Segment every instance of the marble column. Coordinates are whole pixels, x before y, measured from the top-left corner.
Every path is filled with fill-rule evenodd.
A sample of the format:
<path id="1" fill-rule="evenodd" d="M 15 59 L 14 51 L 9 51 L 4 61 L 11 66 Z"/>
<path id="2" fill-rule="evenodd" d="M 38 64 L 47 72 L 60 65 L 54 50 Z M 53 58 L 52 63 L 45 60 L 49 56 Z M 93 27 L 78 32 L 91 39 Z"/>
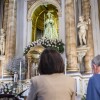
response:
<path id="1" fill-rule="evenodd" d="M 91 61 L 94 55 L 94 51 L 93 40 L 92 27 L 92 23 L 91 21 L 89 25 L 88 23 L 88 27 L 87 38 L 87 45 L 89 48 L 89 49 L 86 55 L 84 61 L 85 59 L 85 73 L 91 73 L 92 71 L 91 65 Z M 88 21 L 90 17 L 91 20 L 90 15 L 90 1 L 88 0 L 82 0 L 82 8 L 83 14 L 82 14 L 85 18 L 86 21 Z"/>
<path id="2" fill-rule="evenodd" d="M 28 35 L 27 27 L 28 29 L 27 23 L 28 19 L 27 21 L 27 10 L 28 12 L 27 5 L 27 0 L 16 0 L 17 2 L 17 11 L 16 16 L 17 20 L 16 27 L 16 56 L 18 57 L 22 57 L 23 55 L 24 50 L 26 46 L 30 44 L 27 44 L 27 40 L 29 33 Z"/>
<path id="3" fill-rule="evenodd" d="M 95 56 L 99 54 L 100 54 L 100 38 L 99 40 L 100 36 L 100 26 L 98 12 L 99 14 L 98 9 L 98 0 L 90 0 L 91 8 L 91 16 L 92 24 L 93 36 L 94 50 L 94 54 Z"/>
<path id="4" fill-rule="evenodd" d="M 8 11 L 7 25 L 6 38 L 6 44 L 5 53 L 6 63 L 5 61 L 6 64 L 5 65 L 8 63 L 10 59 L 12 59 L 15 55 L 16 41 L 16 0 L 9 0 Z M 7 73 L 5 69 L 5 76 L 9 74 Z"/>
<path id="5" fill-rule="evenodd" d="M 75 15 L 74 11 L 75 13 L 74 8 L 74 0 L 66 0 L 65 7 L 65 20 L 66 20 L 65 24 L 66 24 L 65 26 L 66 32 L 65 31 L 66 36 L 65 34 L 66 42 L 66 48 L 67 62 L 67 71 L 70 72 L 74 72 L 79 71 L 79 69 L 77 65 L 77 59 L 76 44 L 76 37 L 75 22 Z"/>

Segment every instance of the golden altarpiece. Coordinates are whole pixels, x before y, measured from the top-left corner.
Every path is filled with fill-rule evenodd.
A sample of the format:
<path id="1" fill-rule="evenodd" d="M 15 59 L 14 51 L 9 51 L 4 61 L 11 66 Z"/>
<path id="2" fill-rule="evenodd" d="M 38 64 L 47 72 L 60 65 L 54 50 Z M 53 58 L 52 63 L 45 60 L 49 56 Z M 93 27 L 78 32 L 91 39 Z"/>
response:
<path id="1" fill-rule="evenodd" d="M 64 47 L 64 52 L 62 53 L 61 54 L 64 60 L 65 64 L 65 74 L 67 74 L 75 78 L 77 82 L 77 96 L 78 100 L 85 94 L 86 94 L 86 88 L 88 81 L 89 77 L 90 77 L 92 72 L 91 65 L 91 61 L 95 54 L 96 50 L 94 49 L 96 42 L 96 36 L 94 39 L 94 34 L 95 26 L 94 28 L 95 23 L 93 23 L 94 18 L 93 16 L 95 12 L 90 10 L 94 9 L 92 5 L 98 0 L 90 1 L 92 0 L 21 0 L 23 1 L 17 0 L 3 0 L 3 2 L 0 2 L 0 6 L 4 8 L 0 10 L 2 17 L 0 17 L 1 21 L 0 25 L 0 54 L 1 52 L 0 59 L 0 74 L 1 78 L 0 81 L 7 82 L 12 81 L 11 75 L 8 74 L 6 70 L 6 66 L 10 59 L 11 59 L 16 56 L 23 57 L 23 53 L 25 57 L 27 62 L 26 80 L 23 80 L 23 82 L 29 82 L 29 79 L 34 76 L 39 74 L 37 71 L 38 64 L 39 60 L 39 57 L 41 53 L 45 48 L 41 43 L 37 43 L 36 41 L 42 38 L 47 38 L 53 41 L 57 39 L 57 40 L 61 41 L 65 44 Z M 32 46 L 31 42 L 33 42 Z M 49 43 L 49 47 L 51 46 Z"/>

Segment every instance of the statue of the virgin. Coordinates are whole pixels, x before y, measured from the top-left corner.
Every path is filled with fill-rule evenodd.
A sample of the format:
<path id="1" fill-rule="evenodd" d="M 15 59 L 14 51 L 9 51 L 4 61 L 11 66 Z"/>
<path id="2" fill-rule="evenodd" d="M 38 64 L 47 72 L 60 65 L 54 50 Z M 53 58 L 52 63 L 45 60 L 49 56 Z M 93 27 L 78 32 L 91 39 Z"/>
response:
<path id="1" fill-rule="evenodd" d="M 47 18 L 44 22 L 44 36 L 42 37 L 45 37 L 49 39 L 54 39 L 52 40 L 57 39 L 58 39 L 58 35 L 57 30 L 55 26 L 55 23 L 53 18 L 53 14 L 52 13 L 48 11 L 47 15 L 46 13 L 47 17 Z"/>

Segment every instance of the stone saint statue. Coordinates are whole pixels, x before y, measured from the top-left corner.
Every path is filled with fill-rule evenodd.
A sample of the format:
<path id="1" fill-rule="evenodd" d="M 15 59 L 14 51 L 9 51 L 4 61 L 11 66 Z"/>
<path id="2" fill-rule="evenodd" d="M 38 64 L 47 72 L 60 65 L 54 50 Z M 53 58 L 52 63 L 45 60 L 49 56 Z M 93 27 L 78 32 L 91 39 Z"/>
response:
<path id="1" fill-rule="evenodd" d="M 5 51 L 5 34 L 4 29 L 1 29 L 0 32 L 1 30 L 0 39 L 0 49 L 1 55 L 4 55 Z"/>
<path id="2" fill-rule="evenodd" d="M 38 64 L 35 62 L 33 62 L 32 67 L 32 74 L 31 72 L 33 78 L 34 75 L 35 76 L 39 75 L 38 74 Z"/>
<path id="3" fill-rule="evenodd" d="M 14 72 L 14 82 L 18 82 L 18 73 L 16 72 Z"/>
<path id="4" fill-rule="evenodd" d="M 88 29 L 88 26 L 89 22 L 84 21 L 84 17 L 82 16 L 79 17 L 79 22 L 77 26 L 77 28 L 79 28 L 78 34 L 80 46 L 85 45 L 86 45 L 86 33 Z"/>
<path id="5" fill-rule="evenodd" d="M 47 13 L 47 18 L 44 22 L 44 36 L 42 37 L 45 37 L 49 39 L 58 39 L 58 35 L 57 30 L 55 26 L 55 23 L 53 18 L 53 14 L 50 12 Z M 44 17 L 44 19 L 45 19 L 45 18 Z"/>

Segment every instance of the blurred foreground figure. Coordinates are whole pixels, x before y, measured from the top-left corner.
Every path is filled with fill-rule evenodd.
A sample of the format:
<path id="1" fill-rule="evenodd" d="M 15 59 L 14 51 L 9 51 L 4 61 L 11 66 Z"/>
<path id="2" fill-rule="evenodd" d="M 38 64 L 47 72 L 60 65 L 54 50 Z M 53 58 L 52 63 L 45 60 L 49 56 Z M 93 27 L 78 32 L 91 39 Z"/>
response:
<path id="1" fill-rule="evenodd" d="M 86 100 L 100 100 L 100 55 L 99 55 L 95 57 L 94 57 L 92 61 L 92 63 L 93 75 L 89 80 L 87 89 L 87 93 Z"/>
<path id="2" fill-rule="evenodd" d="M 50 49 L 45 49 L 42 53 L 40 57 L 40 60 L 38 70 L 40 74 L 40 76 L 33 77 L 31 81 L 31 85 L 29 94 L 27 100 L 75 100 L 75 79 L 74 79 L 71 77 L 65 76 L 64 73 L 64 63 L 62 58 L 60 54 L 60 52 L 59 54 L 56 50 Z"/>

